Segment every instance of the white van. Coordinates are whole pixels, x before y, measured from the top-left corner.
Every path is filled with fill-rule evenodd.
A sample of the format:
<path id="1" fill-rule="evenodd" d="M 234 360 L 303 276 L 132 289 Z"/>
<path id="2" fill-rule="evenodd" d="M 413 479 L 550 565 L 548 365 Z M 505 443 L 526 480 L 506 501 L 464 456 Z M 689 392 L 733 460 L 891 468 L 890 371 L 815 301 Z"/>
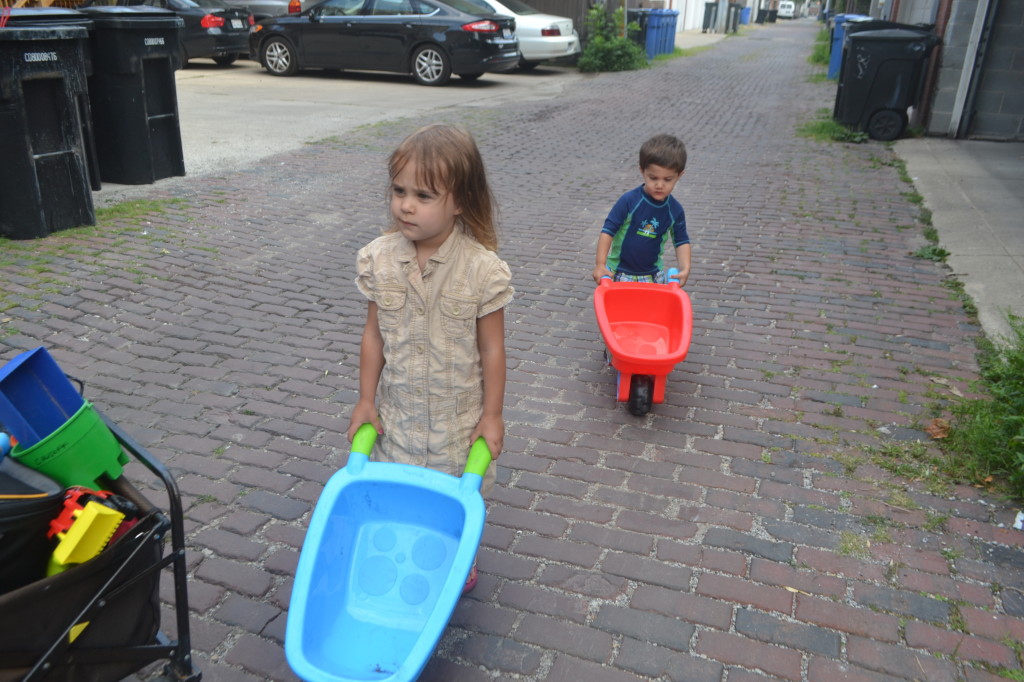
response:
<path id="1" fill-rule="evenodd" d="M 791 0 L 780 0 L 777 15 L 778 18 L 793 19 L 796 15 L 796 4 Z"/>

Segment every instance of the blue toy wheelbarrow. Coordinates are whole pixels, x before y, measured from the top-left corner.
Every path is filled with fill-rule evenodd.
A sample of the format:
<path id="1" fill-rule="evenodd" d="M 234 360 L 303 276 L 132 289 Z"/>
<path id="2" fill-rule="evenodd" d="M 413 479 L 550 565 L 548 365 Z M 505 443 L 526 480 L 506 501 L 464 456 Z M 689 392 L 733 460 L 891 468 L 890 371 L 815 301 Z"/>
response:
<path id="1" fill-rule="evenodd" d="M 402 682 L 415 680 L 428 662 L 455 608 L 475 558 L 485 523 L 485 505 L 479 490 L 491 457 L 484 440 L 479 438 L 470 451 L 464 474 L 460 478 L 421 467 L 394 463 L 368 462 L 377 434 L 372 426 L 364 423 L 355 436 L 347 465 L 330 478 L 314 509 L 298 563 L 286 626 L 285 653 L 292 670 L 306 682 Z"/>

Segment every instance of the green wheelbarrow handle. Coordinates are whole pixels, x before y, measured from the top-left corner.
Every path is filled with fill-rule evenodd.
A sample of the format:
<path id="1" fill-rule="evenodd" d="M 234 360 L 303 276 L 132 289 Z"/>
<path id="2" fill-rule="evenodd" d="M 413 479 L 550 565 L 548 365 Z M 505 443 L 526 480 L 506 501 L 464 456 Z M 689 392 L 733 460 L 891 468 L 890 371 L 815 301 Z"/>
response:
<path id="1" fill-rule="evenodd" d="M 468 456 L 465 472 L 477 474 L 482 478 L 485 474 L 492 460 L 492 456 L 484 438 L 480 437 L 473 443 Z M 372 424 L 367 423 L 360 426 L 353 439 L 351 451 L 369 456 L 372 450 L 378 435 L 375 428 Z"/>

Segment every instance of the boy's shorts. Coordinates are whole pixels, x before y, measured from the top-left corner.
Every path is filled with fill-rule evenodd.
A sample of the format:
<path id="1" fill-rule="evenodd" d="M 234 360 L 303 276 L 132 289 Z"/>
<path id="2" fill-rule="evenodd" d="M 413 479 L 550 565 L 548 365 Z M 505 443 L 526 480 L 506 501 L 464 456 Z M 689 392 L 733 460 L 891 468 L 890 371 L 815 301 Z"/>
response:
<path id="1" fill-rule="evenodd" d="M 656 283 L 663 284 L 668 283 L 667 272 L 663 270 L 651 275 L 632 275 L 621 272 L 616 272 L 614 276 L 614 281 L 621 282 L 633 282 Z"/>

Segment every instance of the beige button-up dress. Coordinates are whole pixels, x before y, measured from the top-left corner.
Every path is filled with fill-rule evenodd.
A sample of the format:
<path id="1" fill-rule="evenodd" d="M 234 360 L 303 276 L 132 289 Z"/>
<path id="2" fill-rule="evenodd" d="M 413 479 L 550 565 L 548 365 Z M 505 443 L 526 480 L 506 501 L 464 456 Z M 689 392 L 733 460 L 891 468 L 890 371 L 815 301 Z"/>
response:
<path id="1" fill-rule="evenodd" d="M 384 432 L 375 445 L 374 460 L 408 463 L 462 476 L 470 447 L 469 437 L 482 415 L 482 367 L 477 344 L 476 319 L 507 306 L 514 294 L 509 266 L 457 226 L 420 273 L 414 244 L 397 232 L 380 236 L 358 252 L 356 285 L 361 292 L 377 305 L 385 362 L 377 394 L 377 404 Z M 494 464 L 484 478 L 484 494 L 494 485 Z"/>

